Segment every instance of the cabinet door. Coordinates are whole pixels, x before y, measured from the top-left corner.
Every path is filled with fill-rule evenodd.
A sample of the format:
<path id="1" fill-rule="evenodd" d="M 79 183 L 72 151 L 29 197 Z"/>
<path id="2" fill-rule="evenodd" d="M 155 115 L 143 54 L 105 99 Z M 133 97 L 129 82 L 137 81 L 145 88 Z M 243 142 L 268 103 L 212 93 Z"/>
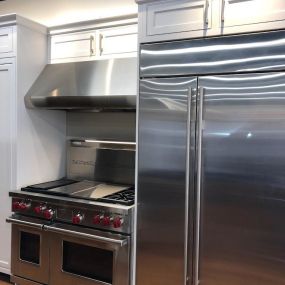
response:
<path id="1" fill-rule="evenodd" d="M 0 31 L 0 57 L 2 57 L 4 53 L 5 54 L 13 51 L 13 30 L 10 26 L 9 28 L 1 28 Z"/>
<path id="2" fill-rule="evenodd" d="M 152 4 L 146 4 L 146 32 L 148 36 L 192 31 L 203 30 L 211 27 L 211 0 L 182 0 L 176 1 L 164 1 L 156 2 Z"/>
<path id="3" fill-rule="evenodd" d="M 77 58 L 78 57 L 90 57 L 95 56 L 95 33 L 82 33 L 63 35 L 57 35 L 51 37 L 51 59 Z"/>
<path id="4" fill-rule="evenodd" d="M 268 22 L 284 20 L 285 18 L 285 0 L 222 0 L 222 22 L 225 27 L 238 26 L 252 24 L 264 23 Z"/>
<path id="5" fill-rule="evenodd" d="M 14 114 L 15 100 L 14 86 L 15 82 L 14 68 L 13 64 L 0 64 L 0 98 L 1 102 L 0 107 L 0 155 L 1 159 L 0 170 L 0 218 L 0 231 L 1 235 L 0 250 L 0 272 L 10 273 L 11 238 L 10 225 L 5 222 L 6 218 L 10 215 L 10 204 L 9 191 L 13 188 L 12 177 L 13 158 L 12 147 L 13 129 L 12 127 L 15 122 Z"/>
<path id="6" fill-rule="evenodd" d="M 102 30 L 100 32 L 100 55 L 104 55 L 123 54 L 133 53 L 137 51 L 137 41 L 138 29 L 137 25 L 130 25 L 132 26 L 121 27 Z"/>

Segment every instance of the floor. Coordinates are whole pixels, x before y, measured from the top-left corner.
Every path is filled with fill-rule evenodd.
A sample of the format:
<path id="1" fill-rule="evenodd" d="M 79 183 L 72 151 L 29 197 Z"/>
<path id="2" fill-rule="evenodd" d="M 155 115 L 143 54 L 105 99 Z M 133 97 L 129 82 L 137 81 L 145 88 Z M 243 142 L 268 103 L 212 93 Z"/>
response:
<path id="1" fill-rule="evenodd" d="M 2 274 L 0 274 L 0 285 L 7 285 L 12 283 L 9 283 L 9 276 Z"/>

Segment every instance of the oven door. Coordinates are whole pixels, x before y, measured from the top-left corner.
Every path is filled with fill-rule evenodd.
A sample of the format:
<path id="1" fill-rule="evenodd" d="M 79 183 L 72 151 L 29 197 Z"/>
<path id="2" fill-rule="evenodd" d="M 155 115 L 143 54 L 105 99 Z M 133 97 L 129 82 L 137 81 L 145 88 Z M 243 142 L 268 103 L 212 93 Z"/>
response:
<path id="1" fill-rule="evenodd" d="M 39 219 L 25 217 L 17 215 L 14 215 L 6 220 L 12 224 L 12 236 L 11 265 L 11 272 L 13 276 L 18 276 L 38 282 L 48 284 L 49 278 L 49 245 L 47 233 L 43 231 L 44 222 Z"/>
<path id="2" fill-rule="evenodd" d="M 113 234 L 100 231 L 62 224 L 54 224 L 44 228 L 50 233 L 51 263 L 50 285 L 69 285 L 73 284 L 88 285 L 100 285 L 104 284 L 121 285 L 128 285 L 130 276 L 130 237 L 117 234 Z"/>

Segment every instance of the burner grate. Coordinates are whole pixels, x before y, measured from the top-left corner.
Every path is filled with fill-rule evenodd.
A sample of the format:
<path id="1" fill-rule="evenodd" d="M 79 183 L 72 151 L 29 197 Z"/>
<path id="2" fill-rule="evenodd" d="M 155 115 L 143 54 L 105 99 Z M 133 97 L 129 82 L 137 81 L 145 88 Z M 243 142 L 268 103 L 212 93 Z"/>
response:
<path id="1" fill-rule="evenodd" d="M 132 189 L 129 189 L 125 190 L 112 194 L 109 195 L 99 199 L 99 201 L 107 203 L 113 203 L 125 205 L 130 205 L 134 204 L 135 196 L 135 191 Z"/>

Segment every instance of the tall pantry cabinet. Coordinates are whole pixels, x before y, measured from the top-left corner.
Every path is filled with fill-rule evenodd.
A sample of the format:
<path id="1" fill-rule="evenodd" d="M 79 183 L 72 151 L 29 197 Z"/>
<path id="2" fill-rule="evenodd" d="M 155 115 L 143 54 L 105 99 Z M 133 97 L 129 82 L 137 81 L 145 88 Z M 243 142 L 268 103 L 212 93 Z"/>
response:
<path id="1" fill-rule="evenodd" d="M 7 245 L 10 243 L 10 227 L 5 222 L 5 218 L 10 209 L 8 193 L 8 190 L 12 188 L 12 181 L 13 179 L 12 170 L 13 150 L 12 152 L 13 145 L 12 143 L 14 134 L 13 133 L 12 122 L 15 118 L 15 88 L 13 85 L 13 81 L 15 81 L 15 64 L 14 59 L 0 59 L 0 98 L 1 102 L 0 107 L 0 155 L 1 159 L 0 170 L 0 196 L 1 194 L 0 203 L 0 231 L 1 235 L 0 252 L 0 272 L 9 273 L 10 261 L 10 253 Z"/>
<path id="2" fill-rule="evenodd" d="M 9 191 L 18 189 L 25 185 L 58 178 L 64 176 L 65 122 L 65 113 L 57 111 L 41 112 L 26 109 L 24 105 L 24 96 L 47 62 L 47 36 L 45 27 L 13 14 L 0 17 L 0 159 L 0 265 L 0 272 L 10 274 L 11 235 L 10 226 L 5 220 L 11 213 Z"/>

